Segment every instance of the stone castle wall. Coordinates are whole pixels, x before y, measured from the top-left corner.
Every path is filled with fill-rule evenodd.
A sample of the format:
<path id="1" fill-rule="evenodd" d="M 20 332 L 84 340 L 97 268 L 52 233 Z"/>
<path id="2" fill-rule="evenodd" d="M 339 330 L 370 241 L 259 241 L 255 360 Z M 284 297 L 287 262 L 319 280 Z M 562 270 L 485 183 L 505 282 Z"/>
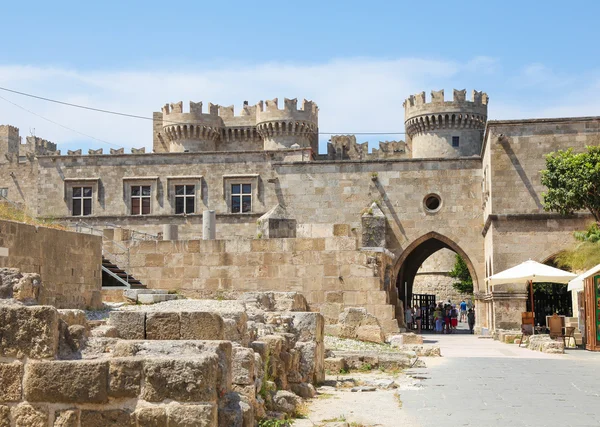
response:
<path id="1" fill-rule="evenodd" d="M 453 286 L 456 280 L 447 274 L 454 268 L 456 253 L 448 249 L 442 249 L 429 257 L 422 265 L 417 272 L 413 285 L 413 293 L 420 294 L 435 294 L 437 301 L 447 301 L 449 298 L 453 303 L 457 303 L 464 299 L 470 299 L 472 295 L 459 293 Z"/>
<path id="2" fill-rule="evenodd" d="M 277 152 L 272 160 L 265 159 L 265 152 L 241 152 L 228 157 L 215 153 L 177 153 L 142 155 L 49 156 L 37 158 L 39 173 L 36 196 L 29 200 L 37 213 L 75 222 L 80 219 L 89 224 L 102 227 L 109 223 L 157 234 L 165 224 L 179 224 L 181 239 L 197 239 L 201 237 L 201 212 L 209 207 L 217 213 L 217 239 L 257 238 L 256 220 L 277 204 L 283 205 L 298 225 L 297 237 L 332 237 L 334 224 L 345 224 L 359 233 L 361 212 L 375 201 L 379 203 L 388 220 L 387 247 L 396 254 L 416 239 L 434 230 L 453 241 L 467 253 L 479 276 L 483 276 L 482 242 L 480 232 L 482 226 L 480 193 L 481 172 L 479 159 L 417 160 L 339 161 L 288 161 L 303 158 L 303 150 Z M 229 183 L 241 181 L 253 184 L 253 212 L 249 214 L 230 213 L 228 190 Z M 80 218 L 70 216 L 70 190 L 77 185 L 93 186 L 93 215 Z M 196 214 L 183 216 L 174 214 L 174 186 L 178 183 L 193 183 L 196 187 Z M 151 215 L 137 216 L 129 215 L 129 186 L 142 184 L 152 186 Z M 434 213 L 426 212 L 423 203 L 424 197 L 431 193 L 438 194 L 442 201 L 442 208 Z"/>
<path id="3" fill-rule="evenodd" d="M 273 291 L 295 291 L 304 294 L 312 310 L 320 310 L 328 323 L 337 323 L 338 317 L 345 307 L 364 307 L 370 313 L 376 316 L 387 332 L 397 331 L 396 312 L 397 298 L 390 269 L 385 268 L 392 262 L 391 257 L 381 252 L 358 251 L 355 237 L 336 237 L 323 238 L 227 240 L 146 241 L 129 243 L 131 264 L 130 273 L 150 288 L 175 290 L 184 295 L 197 298 L 230 298 L 244 292 L 268 290 Z M 119 251 L 108 243 L 109 252 Z"/>
<path id="4" fill-rule="evenodd" d="M 52 305 L 58 308 L 101 308 L 101 268 L 102 242 L 100 237 L 14 222 L 10 221 L 0 220 L 0 247 L 8 249 L 8 256 L 0 256 L 0 267 L 17 268 L 24 273 L 40 273 L 42 283 L 38 303 Z"/>

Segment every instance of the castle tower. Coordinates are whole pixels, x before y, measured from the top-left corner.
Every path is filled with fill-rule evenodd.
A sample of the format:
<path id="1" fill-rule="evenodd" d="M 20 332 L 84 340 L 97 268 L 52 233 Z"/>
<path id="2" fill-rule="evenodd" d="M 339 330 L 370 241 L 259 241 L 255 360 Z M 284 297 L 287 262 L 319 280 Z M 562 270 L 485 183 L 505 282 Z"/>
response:
<path id="1" fill-rule="evenodd" d="M 473 90 L 471 101 L 466 100 L 466 90 L 454 90 L 452 101 L 444 101 L 444 90 L 431 92 L 431 102 L 426 102 L 425 92 L 411 96 L 403 103 L 405 110 L 405 127 L 408 138 L 412 141 L 412 158 L 446 158 L 480 155 L 487 115 L 488 97 L 486 93 Z"/>
<path id="2" fill-rule="evenodd" d="M 4 163 L 8 162 L 10 158 L 17 158 L 19 154 L 19 148 L 21 139 L 19 135 L 19 129 L 13 126 L 9 125 L 0 125 L 0 163 Z"/>
<path id="3" fill-rule="evenodd" d="M 155 139 L 154 144 L 155 152 L 189 152 L 216 151 L 216 143 L 220 138 L 224 122 L 218 114 L 219 106 L 209 103 L 208 113 L 202 113 L 202 102 L 190 102 L 190 110 L 187 114 L 183 112 L 183 102 L 174 104 L 166 104 L 162 109 L 162 129 L 158 135 L 159 125 L 159 114 L 155 114 Z"/>
<path id="4" fill-rule="evenodd" d="M 263 103 L 262 101 L 257 104 L 256 116 L 257 130 L 264 142 L 264 150 L 288 149 L 297 144 L 299 147 L 310 147 L 316 152 L 318 152 L 318 107 L 311 101 L 303 100 L 302 109 L 298 110 L 297 105 L 297 99 L 284 99 L 284 108 L 279 110 L 278 103 L 278 98 Z"/>

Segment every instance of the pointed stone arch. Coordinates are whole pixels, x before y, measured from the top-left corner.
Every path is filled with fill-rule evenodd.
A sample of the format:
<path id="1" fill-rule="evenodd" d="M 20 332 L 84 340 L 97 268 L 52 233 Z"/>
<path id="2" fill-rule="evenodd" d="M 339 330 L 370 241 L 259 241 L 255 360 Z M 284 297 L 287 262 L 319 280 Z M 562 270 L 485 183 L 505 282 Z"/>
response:
<path id="1" fill-rule="evenodd" d="M 460 255 L 466 263 L 473 280 L 473 285 L 475 292 L 479 287 L 479 282 L 477 274 L 472 261 L 463 249 L 455 242 L 451 239 L 439 233 L 432 231 L 418 238 L 405 248 L 395 263 L 394 268 L 399 297 L 400 301 L 405 299 L 405 293 L 404 284 L 406 281 L 406 296 L 410 300 L 415 276 L 422 263 L 430 256 L 434 253 L 444 248 L 449 249 Z"/>

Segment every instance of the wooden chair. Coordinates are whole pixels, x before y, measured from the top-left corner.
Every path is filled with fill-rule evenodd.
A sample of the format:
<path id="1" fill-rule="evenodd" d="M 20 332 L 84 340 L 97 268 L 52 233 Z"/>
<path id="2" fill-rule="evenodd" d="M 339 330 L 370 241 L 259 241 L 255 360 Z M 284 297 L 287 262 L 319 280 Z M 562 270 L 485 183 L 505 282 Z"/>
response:
<path id="1" fill-rule="evenodd" d="M 563 338 L 563 343 L 565 339 L 565 335 L 563 332 L 563 319 L 555 313 L 550 317 L 548 319 L 548 325 L 550 338 L 554 339 L 559 338 Z"/>
<path id="2" fill-rule="evenodd" d="M 574 333 L 576 328 L 574 327 L 565 327 L 565 332 L 563 336 L 563 340 L 565 347 L 566 348 L 567 348 L 567 344 L 565 343 L 569 342 L 570 343 L 572 338 L 575 347 L 577 347 L 577 344 L 575 340 Z"/>
<path id="3" fill-rule="evenodd" d="M 519 340 L 519 344 L 518 347 L 520 347 L 523 342 L 523 337 L 526 336 L 532 336 L 534 333 L 534 328 L 533 324 L 522 324 L 521 326 L 521 330 L 522 334 Z"/>

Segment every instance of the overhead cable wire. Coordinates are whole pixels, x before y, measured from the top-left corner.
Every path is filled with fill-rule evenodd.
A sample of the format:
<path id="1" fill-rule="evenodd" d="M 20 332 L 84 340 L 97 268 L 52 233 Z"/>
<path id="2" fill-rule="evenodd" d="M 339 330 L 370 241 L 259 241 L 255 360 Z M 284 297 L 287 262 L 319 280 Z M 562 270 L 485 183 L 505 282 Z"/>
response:
<path id="1" fill-rule="evenodd" d="M 59 104 L 75 108 L 85 109 L 86 110 L 125 117 L 153 121 L 154 117 L 149 117 L 115 111 L 103 109 L 77 104 L 62 101 L 40 96 L 27 93 L 6 88 L 0 86 L 0 90 L 45 101 Z M 321 135 L 403 135 L 407 132 L 317 132 Z M 167 121 L 171 124 L 186 125 L 190 123 L 183 122 Z"/>
<path id="2" fill-rule="evenodd" d="M 34 112 L 11 101 L 1 96 L 0 98 L 8 103 L 29 113 L 40 118 L 65 129 L 94 140 L 107 144 L 117 147 L 121 147 L 118 145 L 107 141 L 87 134 L 71 128 L 54 121 Z"/>

